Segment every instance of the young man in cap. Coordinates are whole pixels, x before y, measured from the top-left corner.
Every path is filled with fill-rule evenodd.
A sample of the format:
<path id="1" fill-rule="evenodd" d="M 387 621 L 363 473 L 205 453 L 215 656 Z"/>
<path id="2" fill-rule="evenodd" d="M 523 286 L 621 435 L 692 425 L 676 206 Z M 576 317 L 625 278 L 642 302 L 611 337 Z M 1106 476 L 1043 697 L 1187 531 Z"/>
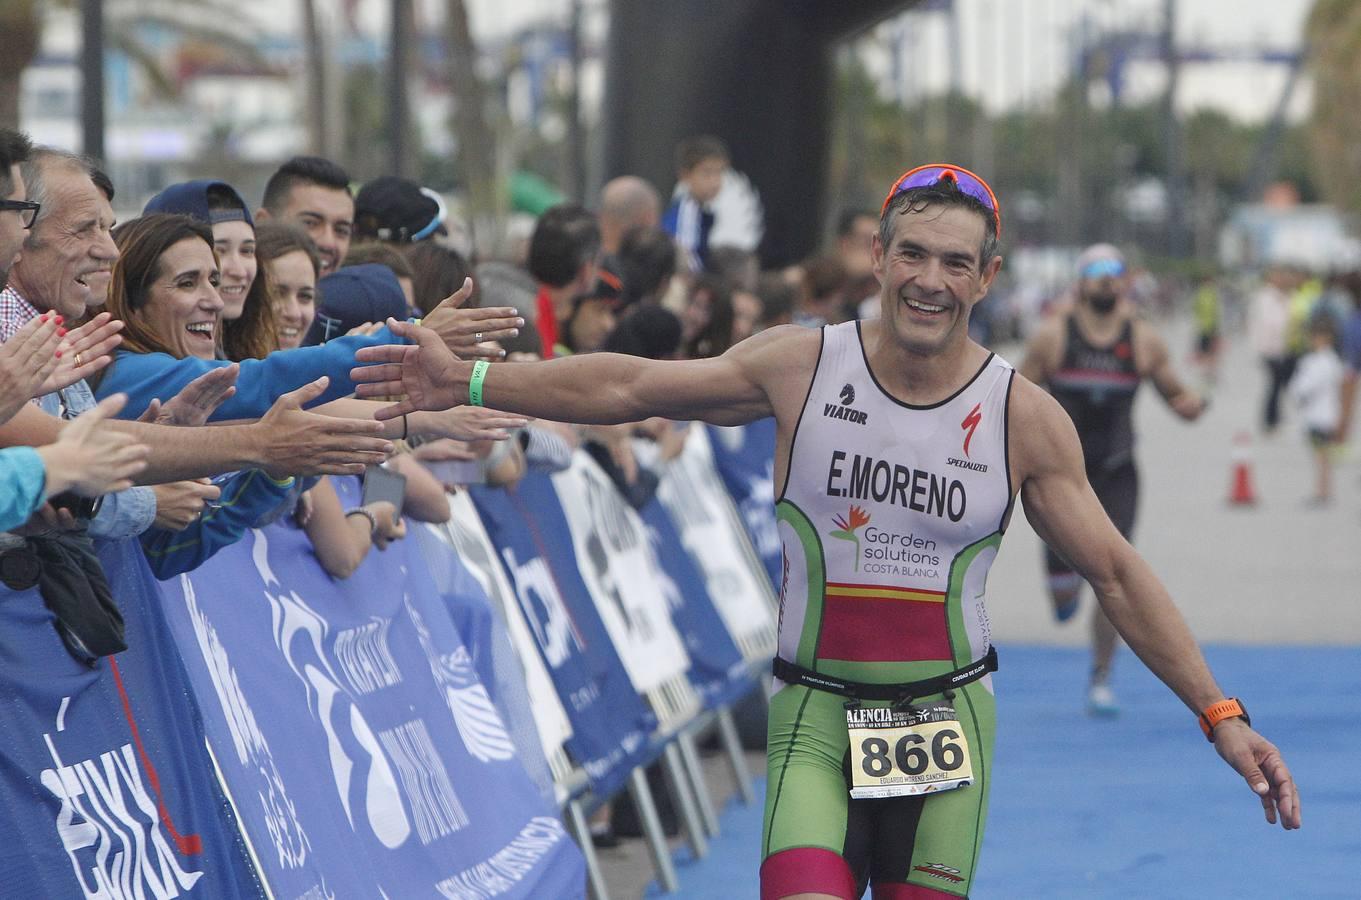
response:
<path id="1" fill-rule="evenodd" d="M 1020 492 L 1033 527 L 1094 585 L 1105 612 L 1132 648 L 1188 707 L 1223 758 L 1246 779 L 1270 822 L 1298 828 L 1301 814 L 1294 782 L 1277 749 L 1252 729 L 1240 702 L 1224 697 L 1165 587 L 1107 518 L 1086 479 L 1080 441 L 1059 402 L 967 336 L 969 315 L 999 273 L 1000 210 L 991 190 L 979 177 L 953 165 L 914 168 L 896 182 L 884 204 L 871 252 L 880 287 L 881 317 L 813 330 L 787 326 L 761 332 L 716 359 L 661 362 L 602 353 L 510 367 L 462 362 L 419 326 L 394 325 L 415 344 L 361 349 L 356 358 L 373 366 L 354 372 L 363 396 L 406 394 L 381 417 L 469 402 L 556 420 L 615 424 L 659 416 L 733 425 L 772 415 L 777 419 L 776 486 L 785 564 L 769 730 L 769 765 L 761 892 L 763 898 L 859 898 L 869 881 L 881 897 L 955 897 L 968 894 L 976 869 L 990 781 L 995 708 L 990 672 L 997 667 L 982 599 L 985 577 Z"/>
<path id="2" fill-rule="evenodd" d="M 1174 414 L 1192 422 L 1204 411 L 1205 401 L 1177 378 L 1165 341 L 1150 324 L 1140 319 L 1128 295 L 1129 281 L 1125 260 L 1118 249 L 1106 243 L 1088 247 L 1078 258 L 1077 304 L 1046 322 L 1032 337 L 1019 373 L 1050 392 L 1075 424 L 1082 448 L 1086 478 L 1111 521 L 1126 540 L 1132 537 L 1138 498 L 1138 474 L 1134 457 L 1133 401 L 1140 384 L 1148 378 Z M 1119 712 L 1109 680 L 1119 635 L 1099 605 L 1092 616 L 1092 664 L 1086 705 L 1093 715 L 1110 716 Z M 1075 567 L 1052 548 L 1045 548 L 1048 584 L 1057 618 L 1065 622 L 1075 614 L 1084 580 Z"/>
<path id="3" fill-rule="evenodd" d="M 355 198 L 355 235 L 362 240 L 374 240 L 396 244 L 415 243 L 446 232 L 444 226 L 446 211 L 443 201 L 437 193 L 398 176 L 381 176 L 363 185 Z"/>

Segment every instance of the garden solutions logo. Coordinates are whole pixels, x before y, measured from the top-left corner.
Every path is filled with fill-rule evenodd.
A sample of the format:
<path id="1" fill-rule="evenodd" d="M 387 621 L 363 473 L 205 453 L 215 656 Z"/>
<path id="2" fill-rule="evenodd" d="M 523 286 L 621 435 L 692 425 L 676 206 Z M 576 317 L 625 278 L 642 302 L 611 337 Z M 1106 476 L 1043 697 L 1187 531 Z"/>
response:
<path id="1" fill-rule="evenodd" d="M 829 536 L 836 538 L 853 542 L 856 547 L 854 571 L 858 572 L 861 554 L 859 537 L 856 531 L 870 522 L 870 515 L 858 506 L 852 505 L 846 516 L 836 515 L 833 520 L 838 529 L 829 532 Z"/>

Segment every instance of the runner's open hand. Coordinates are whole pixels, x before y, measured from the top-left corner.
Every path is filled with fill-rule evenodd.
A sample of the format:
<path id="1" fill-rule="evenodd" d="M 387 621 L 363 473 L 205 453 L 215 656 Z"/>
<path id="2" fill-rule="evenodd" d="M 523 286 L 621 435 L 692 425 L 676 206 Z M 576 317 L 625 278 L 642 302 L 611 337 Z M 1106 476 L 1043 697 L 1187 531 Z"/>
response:
<path id="1" fill-rule="evenodd" d="M 1301 812 L 1298 791 L 1291 775 L 1277 748 L 1239 718 L 1225 720 L 1216 725 L 1214 731 L 1214 745 L 1221 757 L 1244 777 L 1254 793 L 1258 795 L 1269 823 L 1276 824 L 1279 815 L 1280 824 L 1288 830 L 1301 828 Z"/>
<path id="2" fill-rule="evenodd" d="M 404 400 L 376 411 L 375 419 L 383 421 L 421 410 L 440 411 L 464 404 L 468 396 L 464 365 L 450 350 L 436 332 L 429 328 L 388 319 L 390 331 L 415 342 L 407 345 L 390 345 L 362 348 L 356 352 L 356 361 L 362 364 L 351 371 L 351 378 L 357 385 L 356 395 L 363 398 L 380 398 L 405 395 Z"/>

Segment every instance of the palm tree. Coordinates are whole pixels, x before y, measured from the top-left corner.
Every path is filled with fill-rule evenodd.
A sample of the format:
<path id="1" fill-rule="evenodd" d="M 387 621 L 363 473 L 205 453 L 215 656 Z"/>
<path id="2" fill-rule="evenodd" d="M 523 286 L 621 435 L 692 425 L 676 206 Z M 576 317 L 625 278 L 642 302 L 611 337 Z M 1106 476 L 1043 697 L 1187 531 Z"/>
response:
<path id="1" fill-rule="evenodd" d="M 185 39 L 197 39 L 231 53 L 247 63 L 257 64 L 262 60 L 248 34 L 244 36 L 240 11 L 223 0 L 107 0 L 104 6 L 107 29 L 107 46 L 124 54 L 138 67 L 158 94 L 169 97 L 177 93 L 176 79 L 165 68 L 158 51 L 145 40 L 146 26 L 156 26 Z M 19 127 L 20 76 L 32 62 L 40 46 L 43 23 L 39 0 L 0 0 L 0 127 Z M 60 5 L 70 8 L 73 0 L 60 0 Z"/>
<path id="2" fill-rule="evenodd" d="M 1316 0 L 1305 25 L 1305 39 L 1310 49 L 1309 66 L 1314 82 L 1314 105 L 1309 128 L 1312 164 L 1327 199 L 1348 212 L 1361 212 L 1361 141 L 1356 138 L 1361 132 L 1361 6 L 1349 0 Z"/>

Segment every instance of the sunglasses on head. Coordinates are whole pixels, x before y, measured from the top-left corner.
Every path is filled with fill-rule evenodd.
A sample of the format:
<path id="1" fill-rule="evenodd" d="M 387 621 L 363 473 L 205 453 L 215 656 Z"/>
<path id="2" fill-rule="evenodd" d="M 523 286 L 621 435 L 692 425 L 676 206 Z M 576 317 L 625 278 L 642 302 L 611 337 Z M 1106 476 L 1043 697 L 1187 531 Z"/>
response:
<path id="1" fill-rule="evenodd" d="M 1123 274 L 1125 270 L 1124 262 L 1114 259 L 1101 259 L 1090 262 L 1080 270 L 1080 277 L 1084 279 L 1092 279 L 1104 277 L 1117 277 Z"/>
<path id="2" fill-rule="evenodd" d="M 950 164 L 931 164 L 913 168 L 900 176 L 888 193 L 881 208 L 881 217 L 887 210 L 894 197 L 908 189 L 937 186 L 942 182 L 952 182 L 960 191 L 978 200 L 992 213 L 997 234 L 1001 236 L 1000 206 L 991 188 L 982 178 L 966 169 Z"/>

